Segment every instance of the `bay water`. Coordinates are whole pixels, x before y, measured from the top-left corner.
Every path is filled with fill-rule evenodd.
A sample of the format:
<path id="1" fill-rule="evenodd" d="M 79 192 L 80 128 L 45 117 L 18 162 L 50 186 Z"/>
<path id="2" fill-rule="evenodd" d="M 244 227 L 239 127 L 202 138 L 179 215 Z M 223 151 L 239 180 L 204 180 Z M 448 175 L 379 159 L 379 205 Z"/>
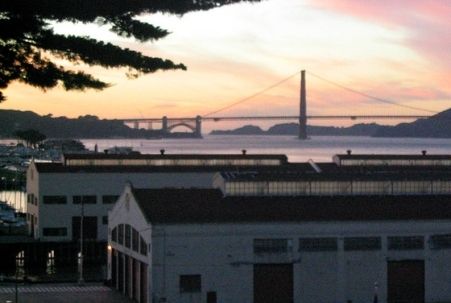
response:
<path id="1" fill-rule="evenodd" d="M 131 147 L 135 150 L 144 153 L 158 154 L 162 148 L 168 154 L 213 154 L 217 153 L 226 154 L 239 154 L 244 149 L 250 154 L 286 154 L 291 162 L 302 162 L 311 159 L 317 162 L 329 162 L 334 154 L 342 154 L 349 150 L 356 154 L 421 154 L 422 150 L 426 150 L 430 154 L 451 154 L 451 139 L 407 138 L 390 138 L 319 136 L 312 137 L 307 140 L 301 140 L 292 136 L 249 136 L 227 135 L 217 136 L 207 135 L 202 139 L 159 139 L 155 140 L 133 139 L 86 139 L 81 140 L 89 149 L 93 150 L 96 144 L 99 151 L 115 146 Z"/>

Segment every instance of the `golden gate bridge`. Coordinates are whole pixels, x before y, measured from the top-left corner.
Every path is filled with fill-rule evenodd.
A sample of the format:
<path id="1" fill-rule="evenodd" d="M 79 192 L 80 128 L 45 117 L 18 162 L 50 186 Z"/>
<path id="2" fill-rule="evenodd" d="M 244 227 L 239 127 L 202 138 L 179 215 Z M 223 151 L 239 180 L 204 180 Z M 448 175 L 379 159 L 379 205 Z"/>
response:
<path id="1" fill-rule="evenodd" d="M 428 115 L 393 115 L 389 114 L 383 115 L 307 115 L 307 109 L 306 76 L 306 70 L 300 72 L 301 77 L 300 84 L 299 115 L 273 115 L 251 116 L 215 116 L 216 114 L 245 102 L 285 82 L 294 77 L 300 75 L 298 72 L 252 95 L 221 108 L 206 114 L 193 117 L 177 117 L 169 118 L 165 116 L 161 118 L 133 118 L 117 119 L 126 124 L 132 124 L 134 128 L 139 129 L 141 124 L 146 124 L 150 126 L 154 123 L 161 123 L 161 130 L 163 135 L 168 134 L 177 127 L 182 126 L 186 127 L 192 131 L 193 137 L 202 138 L 202 122 L 211 121 L 232 121 L 255 120 L 297 120 L 299 123 L 299 131 L 298 135 L 299 139 L 304 140 L 308 138 L 307 129 L 307 120 L 377 120 L 386 119 L 391 120 L 396 119 L 400 120 L 413 119 L 423 119 L 431 117 L 435 112 L 427 109 L 401 104 L 395 102 L 370 95 L 342 85 L 309 72 L 309 75 L 351 92 L 376 101 L 406 108 L 428 112 Z"/>

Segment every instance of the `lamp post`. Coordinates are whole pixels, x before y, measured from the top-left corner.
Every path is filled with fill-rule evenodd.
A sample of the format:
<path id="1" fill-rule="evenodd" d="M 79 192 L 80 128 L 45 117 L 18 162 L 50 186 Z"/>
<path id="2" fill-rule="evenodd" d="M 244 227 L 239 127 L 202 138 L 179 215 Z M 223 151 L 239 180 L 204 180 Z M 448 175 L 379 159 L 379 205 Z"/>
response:
<path id="1" fill-rule="evenodd" d="M 377 281 L 374 284 L 374 294 L 373 303 L 378 303 L 378 291 L 379 285 Z"/>
<path id="2" fill-rule="evenodd" d="M 16 303 L 20 302 L 18 300 L 18 268 L 17 263 L 16 261 L 16 265 L 15 280 L 15 303 Z"/>
<path id="3" fill-rule="evenodd" d="M 2 183 L 0 188 L 0 192 L 3 192 L 3 196 L 6 197 L 5 193 L 6 191 L 6 179 L 5 177 L 1 177 L 1 179 Z"/>
<path id="4" fill-rule="evenodd" d="M 83 196 L 81 196 L 81 207 L 80 226 L 80 243 L 79 262 L 79 278 L 78 282 L 79 284 L 83 284 L 84 283 L 83 274 L 83 232 L 84 210 L 84 205 Z"/>

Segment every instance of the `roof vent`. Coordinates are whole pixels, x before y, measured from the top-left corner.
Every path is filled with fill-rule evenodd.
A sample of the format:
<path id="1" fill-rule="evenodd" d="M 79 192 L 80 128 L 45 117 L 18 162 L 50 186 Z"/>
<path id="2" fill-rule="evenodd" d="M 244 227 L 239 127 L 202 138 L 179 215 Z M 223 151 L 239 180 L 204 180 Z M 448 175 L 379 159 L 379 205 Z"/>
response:
<path id="1" fill-rule="evenodd" d="M 242 155 L 246 155 L 247 151 L 246 149 L 242 149 Z"/>
<path id="2" fill-rule="evenodd" d="M 347 155 L 351 155 L 352 151 L 353 150 L 347 150 Z"/>
<path id="3" fill-rule="evenodd" d="M 427 152 L 427 150 L 422 150 L 422 155 L 425 156 L 426 156 Z"/>
<path id="4" fill-rule="evenodd" d="M 316 172 L 317 173 L 321 173 L 322 171 L 320 167 L 311 159 L 308 160 L 308 161 L 311 166 Z"/>
<path id="5" fill-rule="evenodd" d="M 165 153 L 165 149 L 160 149 L 160 155 L 164 155 Z"/>

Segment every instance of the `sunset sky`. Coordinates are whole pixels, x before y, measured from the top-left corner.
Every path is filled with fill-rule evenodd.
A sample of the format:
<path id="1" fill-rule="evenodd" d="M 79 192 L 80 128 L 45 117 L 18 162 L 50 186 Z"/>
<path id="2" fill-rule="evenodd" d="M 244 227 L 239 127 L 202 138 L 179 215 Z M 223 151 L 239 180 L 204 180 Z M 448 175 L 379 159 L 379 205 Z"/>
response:
<path id="1" fill-rule="evenodd" d="M 140 51 L 150 56 L 159 56 L 187 65 L 188 71 L 167 71 L 146 75 L 131 81 L 125 75 L 126 70 L 89 68 L 94 75 L 114 85 L 103 91 L 67 92 L 61 88 L 45 91 L 15 83 L 5 90 L 8 100 L 0 105 L 2 109 L 30 110 L 42 114 L 73 117 L 89 114 L 104 118 L 159 117 L 166 115 L 170 117 L 203 115 L 251 95 L 303 69 L 359 91 L 410 106 L 440 111 L 451 107 L 451 1 L 447 0 L 385 0 L 267 0 L 254 4 L 244 3 L 222 7 L 208 11 L 189 13 L 183 16 L 165 15 L 160 14 L 141 16 L 140 19 L 169 30 L 172 34 L 156 42 L 141 44 L 130 39 L 116 37 L 105 28 L 96 25 L 62 24 L 57 26 L 58 32 L 86 35 Z M 307 74 L 308 114 L 424 114 L 428 113 L 376 102 L 353 94 Z M 222 116 L 239 115 L 296 115 L 299 107 L 299 76 L 238 106 L 218 114 Z"/>

